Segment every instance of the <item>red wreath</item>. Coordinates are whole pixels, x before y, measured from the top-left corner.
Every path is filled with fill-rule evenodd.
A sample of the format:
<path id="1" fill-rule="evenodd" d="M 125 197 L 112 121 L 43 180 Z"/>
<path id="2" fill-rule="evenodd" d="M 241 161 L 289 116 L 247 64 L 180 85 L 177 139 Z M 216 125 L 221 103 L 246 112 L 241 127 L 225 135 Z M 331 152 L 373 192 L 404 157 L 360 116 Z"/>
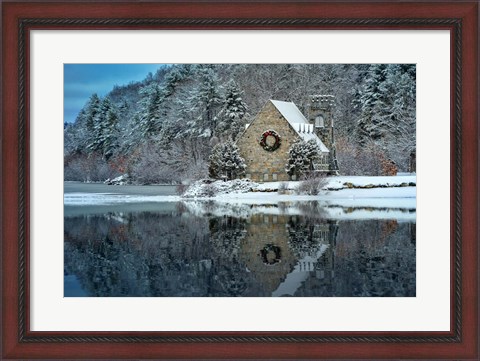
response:
<path id="1" fill-rule="evenodd" d="M 274 151 L 280 147 L 281 141 L 281 137 L 273 130 L 268 130 L 263 133 L 261 138 L 260 141 L 260 145 L 267 151 Z M 266 141 L 266 140 L 268 136 L 272 136 L 276 139 L 273 145 L 268 145 Z"/>

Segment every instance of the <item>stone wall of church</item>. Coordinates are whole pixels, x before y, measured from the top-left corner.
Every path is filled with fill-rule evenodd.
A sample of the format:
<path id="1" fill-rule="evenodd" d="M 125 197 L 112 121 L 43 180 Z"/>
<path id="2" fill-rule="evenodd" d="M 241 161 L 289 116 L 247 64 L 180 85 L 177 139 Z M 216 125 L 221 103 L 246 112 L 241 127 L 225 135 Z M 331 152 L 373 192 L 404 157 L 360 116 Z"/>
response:
<path id="1" fill-rule="evenodd" d="M 241 156 L 245 159 L 246 167 L 245 177 L 257 182 L 270 181 L 285 181 L 290 180 L 290 176 L 285 172 L 285 168 L 288 158 L 288 152 L 291 146 L 299 137 L 286 120 L 271 102 L 269 101 L 260 112 L 237 142 Z M 267 151 L 259 144 L 263 133 L 268 130 L 274 130 L 281 138 L 281 144 L 279 148 L 274 151 Z"/>

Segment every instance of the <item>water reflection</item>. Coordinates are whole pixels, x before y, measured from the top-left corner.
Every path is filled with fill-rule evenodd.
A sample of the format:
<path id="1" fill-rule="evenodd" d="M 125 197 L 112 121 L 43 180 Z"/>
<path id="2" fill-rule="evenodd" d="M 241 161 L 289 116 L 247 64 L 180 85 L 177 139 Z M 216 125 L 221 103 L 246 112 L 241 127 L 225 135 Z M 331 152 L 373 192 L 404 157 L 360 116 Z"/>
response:
<path id="1" fill-rule="evenodd" d="M 65 244 L 65 296 L 221 296 L 319 296 L 323 297 L 342 296 L 415 296 L 415 219 L 352 219 L 333 218 L 315 202 L 261 206 L 222 206 L 212 203 L 177 203 L 176 208 L 164 207 L 159 210 L 95 213 L 66 212 L 64 232 Z"/>

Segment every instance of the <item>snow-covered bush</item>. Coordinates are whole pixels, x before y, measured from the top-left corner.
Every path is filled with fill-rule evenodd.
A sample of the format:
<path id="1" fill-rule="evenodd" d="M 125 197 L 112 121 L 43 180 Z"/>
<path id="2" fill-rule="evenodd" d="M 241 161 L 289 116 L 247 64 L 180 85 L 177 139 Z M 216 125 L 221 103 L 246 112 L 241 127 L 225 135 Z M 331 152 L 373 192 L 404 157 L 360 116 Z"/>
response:
<path id="1" fill-rule="evenodd" d="M 186 198 L 208 198 L 213 197 L 217 195 L 232 193 L 244 193 L 252 191 L 255 188 L 259 185 L 248 179 L 237 179 L 230 181 L 219 181 L 221 180 L 214 181 L 210 179 L 204 179 L 195 182 L 191 184 L 182 196 Z"/>
<path id="2" fill-rule="evenodd" d="M 208 183 L 203 186 L 203 192 L 204 196 L 210 198 L 215 196 L 216 192 L 216 188 L 212 183 Z"/>
<path id="3" fill-rule="evenodd" d="M 210 162 L 209 167 L 209 176 L 216 179 L 225 179 L 232 180 L 244 174 L 246 166 L 243 158 L 239 154 L 239 148 L 230 140 L 226 141 L 226 142 L 215 145 L 209 158 Z"/>
<path id="4" fill-rule="evenodd" d="M 286 182 L 281 182 L 278 187 L 278 194 L 286 194 L 288 190 L 288 183 Z"/>
<path id="5" fill-rule="evenodd" d="M 328 181 L 326 176 L 319 174 L 315 174 L 302 181 L 297 188 L 297 193 L 301 194 L 314 195 L 318 195 L 322 188 L 327 185 Z"/>
<path id="6" fill-rule="evenodd" d="M 287 173 L 291 176 L 295 175 L 299 179 L 307 176 L 313 169 L 313 165 L 319 155 L 320 150 L 316 142 L 312 139 L 307 142 L 300 140 L 292 144 L 288 152 L 289 156 L 285 169 Z"/>

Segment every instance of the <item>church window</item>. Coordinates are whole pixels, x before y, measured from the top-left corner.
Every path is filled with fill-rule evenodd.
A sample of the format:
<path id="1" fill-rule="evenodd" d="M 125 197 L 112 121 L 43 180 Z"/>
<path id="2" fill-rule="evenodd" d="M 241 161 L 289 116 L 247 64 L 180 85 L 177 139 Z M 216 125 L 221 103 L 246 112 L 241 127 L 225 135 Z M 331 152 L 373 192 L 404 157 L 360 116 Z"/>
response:
<path id="1" fill-rule="evenodd" d="M 320 115 L 315 118 L 315 127 L 318 128 L 324 128 L 325 124 L 324 126 L 324 119 L 322 115 Z"/>

